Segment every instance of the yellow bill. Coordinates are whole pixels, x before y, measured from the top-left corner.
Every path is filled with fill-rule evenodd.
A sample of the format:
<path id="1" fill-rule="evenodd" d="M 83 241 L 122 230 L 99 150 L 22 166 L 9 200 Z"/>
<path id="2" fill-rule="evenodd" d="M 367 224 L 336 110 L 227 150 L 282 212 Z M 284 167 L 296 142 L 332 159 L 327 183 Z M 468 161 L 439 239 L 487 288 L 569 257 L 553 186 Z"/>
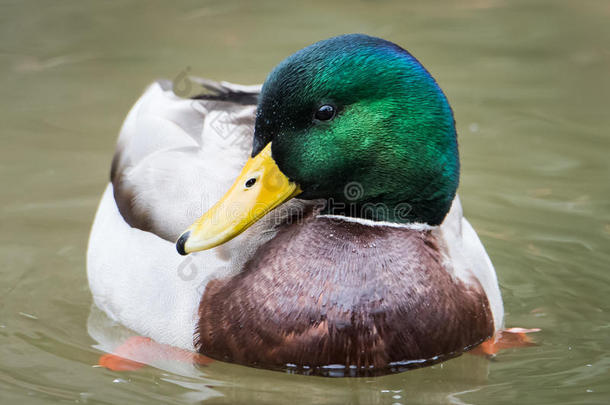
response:
<path id="1" fill-rule="evenodd" d="M 297 184 L 289 180 L 280 170 L 271 155 L 271 144 L 268 144 L 261 152 L 254 157 L 249 159 L 236 180 L 224 197 L 194 223 L 181 235 L 176 244 L 178 252 L 184 255 L 194 252 L 209 249 L 228 241 L 241 233 L 275 207 L 299 194 L 301 190 Z"/>

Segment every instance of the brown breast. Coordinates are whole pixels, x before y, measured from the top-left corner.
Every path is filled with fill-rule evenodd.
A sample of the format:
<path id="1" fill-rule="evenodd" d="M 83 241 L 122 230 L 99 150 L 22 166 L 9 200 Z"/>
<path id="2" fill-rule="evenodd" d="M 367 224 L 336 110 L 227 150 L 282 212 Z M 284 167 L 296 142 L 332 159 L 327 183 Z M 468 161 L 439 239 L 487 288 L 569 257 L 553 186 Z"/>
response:
<path id="1" fill-rule="evenodd" d="M 323 217 L 315 217 L 311 214 L 300 223 L 282 227 L 277 236 L 261 247 L 238 276 L 209 283 L 200 304 L 199 312 L 200 318 L 194 344 L 201 353 L 217 359 L 259 367 L 280 369 L 293 368 L 298 372 L 318 374 L 347 373 L 351 375 L 381 374 L 424 365 L 457 355 L 491 336 L 493 332 L 493 321 L 486 297 L 478 283 L 467 285 L 451 276 L 444 267 L 434 233 L 401 228 L 375 227 Z"/>

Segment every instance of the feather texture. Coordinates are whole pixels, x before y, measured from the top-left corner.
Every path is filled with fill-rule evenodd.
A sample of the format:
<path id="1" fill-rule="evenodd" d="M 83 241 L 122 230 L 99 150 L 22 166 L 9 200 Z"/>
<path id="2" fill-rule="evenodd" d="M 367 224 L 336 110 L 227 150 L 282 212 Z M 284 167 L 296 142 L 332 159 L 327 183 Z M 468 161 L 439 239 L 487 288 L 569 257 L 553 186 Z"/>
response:
<path id="1" fill-rule="evenodd" d="M 350 219 L 315 217 L 311 203 L 295 200 L 279 207 L 236 238 L 217 248 L 183 257 L 175 251 L 174 241 L 182 231 L 224 194 L 251 153 L 255 106 L 251 103 L 260 86 L 241 86 L 200 80 L 206 91 L 192 100 L 176 97 L 167 81 L 153 83 L 131 109 L 120 132 L 109 184 L 102 198 L 91 233 L 87 258 L 89 283 L 96 305 L 113 319 L 142 334 L 160 342 L 191 349 L 210 350 L 220 357 L 233 350 L 232 360 L 247 363 L 265 361 L 245 352 L 247 344 L 262 349 L 255 354 L 263 357 L 269 348 L 289 338 L 288 330 L 309 330 L 309 340 L 297 340 L 267 356 L 275 363 L 288 361 L 290 352 L 300 359 L 318 348 L 293 346 L 298 342 L 314 345 L 325 340 L 318 305 L 313 324 L 310 320 L 311 297 L 328 297 L 327 311 L 334 293 L 349 310 L 344 313 L 335 308 L 333 328 L 351 328 L 358 319 L 374 334 L 377 327 L 398 327 L 413 322 L 412 342 L 423 337 L 427 330 L 460 320 L 459 312 L 469 313 L 479 304 L 482 316 L 470 331 L 442 344 L 441 351 L 454 350 L 470 340 L 473 344 L 502 326 L 503 308 L 495 271 L 474 230 L 464 218 L 458 196 L 441 226 L 422 229 L 406 229 Z M 378 365 L 439 352 L 407 347 L 409 339 L 375 341 L 375 335 L 350 342 L 348 333 L 321 351 L 319 361 L 335 362 L 342 346 L 348 359 L 357 359 L 358 364 Z M 335 257 L 333 250 L 376 237 L 388 242 L 386 255 L 379 255 L 382 245 L 356 256 L 363 260 L 358 267 L 355 261 L 344 261 L 351 251 Z M 388 300 L 382 305 L 359 313 L 349 300 L 350 291 L 358 289 Z M 426 305 L 440 301 L 448 310 L 441 322 L 426 318 Z M 377 325 L 375 316 L 365 319 L 367 314 L 386 310 L 396 321 Z M 240 321 L 257 331 L 257 343 L 239 334 Z M 463 300 L 425 301 L 425 296 L 463 294 Z M 382 343 L 390 346 L 378 347 L 363 358 L 354 349 L 369 348 Z M 305 213 L 310 216 L 299 225 L 286 220 Z M 403 263 L 394 275 L 388 267 L 402 256 Z M 391 288 L 395 283 L 407 296 L 397 299 Z M 344 237 L 339 246 L 324 242 L 340 235 Z M 400 312 L 410 305 L 418 310 L 407 316 Z M 322 270 L 340 262 L 341 266 L 325 274 Z M 406 329 L 395 333 L 404 337 L 409 333 Z M 230 335 L 235 346 L 226 348 Z M 420 290 L 404 292 L 415 284 Z M 329 222 L 342 229 L 325 226 Z M 276 327 L 264 329 L 272 321 Z M 295 325 L 301 319 L 308 325 Z M 285 242 L 295 239 L 296 246 Z M 362 304 L 362 294 L 355 300 Z M 353 342 L 366 342 L 364 347 Z"/>

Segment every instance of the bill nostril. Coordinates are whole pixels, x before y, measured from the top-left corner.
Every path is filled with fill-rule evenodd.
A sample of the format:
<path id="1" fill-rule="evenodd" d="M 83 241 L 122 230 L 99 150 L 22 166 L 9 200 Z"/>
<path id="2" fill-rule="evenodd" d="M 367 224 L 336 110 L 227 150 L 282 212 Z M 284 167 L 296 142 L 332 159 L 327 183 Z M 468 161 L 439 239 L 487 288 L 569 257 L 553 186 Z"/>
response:
<path id="1" fill-rule="evenodd" d="M 256 178 L 249 178 L 245 183 L 245 187 L 247 188 L 251 188 L 256 182 Z"/>

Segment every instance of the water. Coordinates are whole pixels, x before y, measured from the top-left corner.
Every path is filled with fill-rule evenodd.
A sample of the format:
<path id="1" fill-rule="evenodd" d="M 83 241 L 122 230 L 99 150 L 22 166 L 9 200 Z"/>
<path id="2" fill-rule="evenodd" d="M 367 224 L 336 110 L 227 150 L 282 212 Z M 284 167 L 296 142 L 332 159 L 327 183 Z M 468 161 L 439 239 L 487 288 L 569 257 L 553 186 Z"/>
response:
<path id="1" fill-rule="evenodd" d="M 220 2 L 59 2 L 3 1 L 0 5 L 0 185 L 0 403 L 195 403 L 330 403 L 381 404 L 431 403 L 475 404 L 610 403 L 610 299 L 609 131 L 608 98 L 610 91 L 610 4 L 605 2 L 471 0 L 445 3 L 385 1 L 337 2 L 299 4 Z M 298 376 L 219 363 L 197 369 L 176 364 L 121 373 L 93 367 L 100 353 L 87 329 L 91 301 L 85 273 L 85 250 L 90 224 L 107 179 L 115 138 L 125 114 L 146 85 L 158 77 L 176 78 L 183 72 L 244 83 L 260 82 L 277 61 L 311 42 L 344 32 L 364 32 L 390 39 L 408 48 L 435 75 L 453 105 L 457 120 L 463 166 L 461 193 L 466 213 L 480 235 L 496 267 L 504 297 L 507 326 L 540 327 L 536 347 L 503 351 L 493 362 L 469 354 L 432 367 L 379 378 L 331 379 Z"/>

